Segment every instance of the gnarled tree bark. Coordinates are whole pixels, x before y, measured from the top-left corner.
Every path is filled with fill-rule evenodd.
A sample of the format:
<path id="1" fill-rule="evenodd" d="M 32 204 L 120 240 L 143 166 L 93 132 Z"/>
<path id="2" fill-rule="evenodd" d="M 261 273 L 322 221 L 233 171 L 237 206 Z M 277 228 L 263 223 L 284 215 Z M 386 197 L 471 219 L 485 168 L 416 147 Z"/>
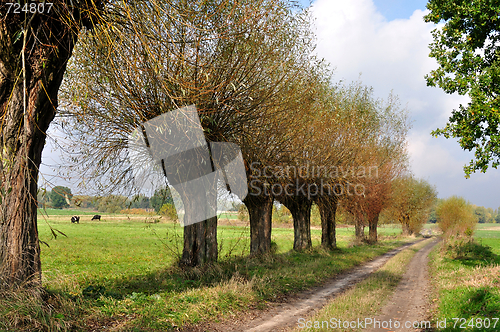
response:
<path id="1" fill-rule="evenodd" d="M 410 219 L 409 215 L 404 215 L 400 221 L 402 225 L 402 234 L 403 236 L 407 236 L 412 235 L 412 232 L 410 228 Z"/>
<path id="2" fill-rule="evenodd" d="M 198 222 L 194 222 L 193 216 L 197 215 L 200 209 L 212 210 L 217 204 L 216 186 L 217 182 L 216 178 L 212 188 L 187 188 L 192 192 L 179 192 L 183 202 L 185 211 L 184 218 L 184 246 L 180 264 L 182 266 L 198 266 L 207 263 L 217 261 L 218 257 L 217 234 L 217 216 Z M 199 192 L 201 189 L 206 190 L 206 192 Z"/>
<path id="3" fill-rule="evenodd" d="M 184 266 L 198 266 L 210 262 L 216 262 L 218 257 L 217 242 L 217 216 L 203 221 L 190 225 L 184 227 L 184 245 L 183 252 L 180 264 Z"/>
<path id="4" fill-rule="evenodd" d="M 328 197 L 320 197 L 315 201 L 318 206 L 321 218 L 322 234 L 321 242 L 322 246 L 328 249 L 332 249 L 336 248 L 336 224 L 335 220 L 337 207 L 337 199 Z"/>
<path id="5" fill-rule="evenodd" d="M 249 194 L 243 201 L 249 212 L 250 230 L 250 255 L 253 256 L 269 252 L 271 249 L 272 213 L 273 201 L 274 201 L 273 197 L 269 195 L 258 195 Z"/>
<path id="6" fill-rule="evenodd" d="M 312 200 L 304 196 L 281 196 L 278 200 L 288 208 L 292 214 L 294 225 L 294 243 L 293 250 L 300 250 L 310 248 L 312 245 L 310 227 L 310 219 Z"/>
<path id="7" fill-rule="evenodd" d="M 355 223 L 355 237 L 357 241 L 361 242 L 365 240 L 365 236 L 364 229 L 365 225 L 364 225 L 363 221 L 362 221 L 358 219 Z"/>
<path id="8" fill-rule="evenodd" d="M 88 2 L 84 1 L 71 9 L 63 4 L 55 4 L 50 13 L 7 13 L 8 5 L 0 4 L 0 120 L 1 125 L 0 148 L 0 288 L 10 288 L 16 286 L 41 285 L 41 273 L 40 250 L 37 226 L 37 185 L 39 168 L 47 130 L 56 113 L 58 103 L 57 95 L 67 64 L 75 44 L 79 30 L 82 25 L 91 26 L 87 15 L 100 8 L 93 6 L 101 1 Z M 73 17 L 74 21 L 69 22 L 68 17 Z M 21 6 L 28 1 L 21 1 Z"/>
<path id="9" fill-rule="evenodd" d="M 372 243 L 372 244 L 377 242 L 378 240 L 378 234 L 377 230 L 379 217 L 379 214 L 377 214 L 373 216 L 373 217 L 369 222 L 369 242 Z"/>

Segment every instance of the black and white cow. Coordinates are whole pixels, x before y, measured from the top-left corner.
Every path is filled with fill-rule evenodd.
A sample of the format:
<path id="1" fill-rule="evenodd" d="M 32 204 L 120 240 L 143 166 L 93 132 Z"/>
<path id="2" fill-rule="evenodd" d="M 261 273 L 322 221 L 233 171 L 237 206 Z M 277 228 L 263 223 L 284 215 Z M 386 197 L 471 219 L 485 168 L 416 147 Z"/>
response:
<path id="1" fill-rule="evenodd" d="M 101 218 L 101 215 L 94 215 L 92 219 L 90 220 L 99 220 L 100 222 Z"/>
<path id="2" fill-rule="evenodd" d="M 80 217 L 78 216 L 74 216 L 71 218 L 71 222 L 74 223 L 79 223 Z"/>

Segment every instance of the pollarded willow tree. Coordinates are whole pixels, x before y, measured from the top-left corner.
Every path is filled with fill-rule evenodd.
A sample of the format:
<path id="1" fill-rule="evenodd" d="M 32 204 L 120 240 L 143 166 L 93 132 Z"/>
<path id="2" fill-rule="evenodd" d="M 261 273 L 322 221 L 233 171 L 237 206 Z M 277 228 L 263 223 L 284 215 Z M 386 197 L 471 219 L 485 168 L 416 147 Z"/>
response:
<path id="1" fill-rule="evenodd" d="M 407 112 L 400 109 L 397 98 L 391 95 L 386 102 L 374 98 L 372 90 L 358 82 L 348 85 L 340 85 L 334 88 L 329 100 L 326 115 L 318 125 L 315 143 L 310 152 L 315 159 L 315 163 L 319 163 L 329 170 L 328 179 L 320 177 L 315 181 L 323 187 L 325 183 L 336 189 L 330 195 L 320 194 L 316 200 L 322 216 L 323 231 L 322 242 L 326 247 L 332 247 L 334 236 L 327 234 L 335 231 L 334 215 L 338 202 L 356 218 L 356 236 L 361 239 L 362 224 L 371 224 L 371 239 L 376 242 L 376 231 L 378 215 L 386 202 L 391 179 L 405 166 L 406 150 L 406 137 L 409 126 Z M 334 218 L 327 223 L 328 218 Z"/>
<path id="2" fill-rule="evenodd" d="M 356 194 L 355 186 L 357 186 L 358 170 L 369 167 L 365 144 L 370 136 L 367 124 L 367 114 L 369 110 L 366 106 L 366 89 L 358 82 L 350 85 L 339 84 L 328 88 L 324 111 L 318 115 L 317 123 L 313 130 L 315 134 L 308 152 L 313 159 L 316 166 L 320 168 L 312 180 L 320 190 L 314 198 L 314 202 L 318 207 L 320 213 L 322 229 L 322 237 L 321 242 L 323 247 L 331 249 L 336 248 L 336 214 L 338 205 L 341 200 Z"/>
<path id="3" fill-rule="evenodd" d="M 308 249 L 312 244 L 310 229 L 310 217 L 311 207 L 314 201 L 321 205 L 324 227 L 323 245 L 331 248 L 335 246 L 334 212 L 337 196 L 334 191 L 343 191 L 343 185 L 337 171 L 339 166 L 347 164 L 354 157 L 359 136 L 355 136 L 356 128 L 350 128 L 351 124 L 337 114 L 340 110 L 333 110 L 336 98 L 329 74 L 325 67 L 322 74 L 308 84 L 314 86 L 313 97 L 299 108 L 299 113 L 281 124 L 282 128 L 277 133 L 281 140 L 275 142 L 277 149 L 265 159 L 264 167 L 256 168 L 252 163 L 249 178 L 250 188 L 265 194 L 246 197 L 245 202 L 249 209 L 259 209 L 250 199 L 260 198 L 268 203 L 264 221 L 259 224 L 264 226 L 263 233 L 266 237 L 262 240 L 270 245 L 270 226 L 272 201 L 273 197 L 288 208 L 293 216 L 294 230 L 294 250 Z"/>
<path id="4" fill-rule="evenodd" d="M 50 5 L 46 3 L 16 14 L 11 4 L 3 2 L 0 6 L 0 117 L 1 128 L 0 143 L 1 147 L 0 172 L 0 288 L 7 288 L 17 285 L 39 285 L 41 281 L 41 272 L 40 251 L 37 227 L 37 185 L 42 152 L 45 142 L 47 129 L 54 118 L 58 104 L 58 92 L 67 64 L 77 40 L 79 30 L 83 27 L 93 28 L 96 14 L 104 14 L 104 1 L 57 1 Z M 21 8 L 29 1 L 19 1 Z"/>
<path id="5" fill-rule="evenodd" d="M 410 126 L 407 112 L 400 109 L 398 99 L 391 94 L 386 102 L 373 99 L 370 91 L 365 89 L 363 93 L 365 102 L 364 107 L 366 115 L 362 119 L 366 133 L 363 140 L 363 149 L 362 154 L 364 163 L 359 165 L 362 171 L 356 179 L 356 185 L 362 188 L 353 195 L 343 196 L 342 205 L 345 210 L 352 214 L 355 220 L 355 233 L 357 240 L 365 240 L 364 226 L 369 226 L 369 241 L 373 243 L 377 242 L 377 231 L 379 216 L 382 210 L 389 204 L 391 191 L 391 182 L 407 168 L 406 138 Z"/>
<path id="6" fill-rule="evenodd" d="M 131 179 L 130 165 L 127 161 L 127 144 L 129 135 L 142 124 L 162 114 L 186 105 L 196 105 L 207 142 L 233 142 L 241 148 L 245 160 L 263 162 L 286 137 L 277 130 L 295 116 L 312 94 L 311 84 L 315 79 L 315 72 L 319 62 L 311 55 L 314 47 L 307 16 L 295 12 L 289 2 L 280 0 L 187 2 L 179 0 L 159 2 L 152 1 L 124 4 L 122 10 L 123 21 L 118 18 L 109 24 L 84 35 L 69 74 L 64 96 L 68 103 L 61 123 L 73 143 L 75 167 L 81 172 L 83 181 L 114 188 L 129 184 Z M 216 217 L 185 227 L 182 264 L 196 265 L 217 259 Z M 184 202 L 186 210 L 195 209 Z"/>
<path id="7" fill-rule="evenodd" d="M 391 187 L 391 182 L 401 170 L 401 166 L 397 160 L 390 160 L 388 156 L 379 156 L 379 159 L 373 159 L 373 166 L 376 170 L 369 173 L 366 177 L 359 179 L 358 183 L 362 185 L 363 190 L 359 194 L 348 197 L 342 202 L 344 210 L 351 214 L 354 218 L 355 222 L 355 236 L 358 241 L 365 241 L 364 227 L 369 226 L 369 233 L 368 242 L 373 244 L 377 242 L 378 238 L 378 224 L 380 213 L 390 203 Z"/>
<path id="8" fill-rule="evenodd" d="M 340 197 L 345 194 L 349 183 L 353 182 L 353 174 L 349 170 L 356 164 L 361 164 L 361 144 L 364 140 L 362 126 L 358 126 L 363 121 L 352 121 L 358 119 L 362 112 L 356 112 L 345 103 L 344 96 L 350 93 L 352 87 L 340 86 L 334 86 L 328 81 L 318 87 L 318 98 L 315 103 L 311 105 L 315 112 L 309 116 L 309 121 L 302 121 L 301 135 L 289 143 L 290 163 L 283 168 L 291 167 L 293 171 L 287 173 L 288 177 L 280 180 L 281 186 L 292 189 L 282 193 L 276 198 L 291 211 L 294 223 L 294 249 L 298 250 L 311 247 L 310 217 L 312 204 L 316 203 L 319 207 L 322 223 L 322 245 L 327 248 L 332 248 L 336 247 L 335 228 L 335 216 L 337 203 Z"/>
<path id="9" fill-rule="evenodd" d="M 268 252 L 271 248 L 272 213 L 273 201 L 282 193 L 284 188 L 290 181 L 287 170 L 293 162 L 293 142 L 301 141 L 300 150 L 309 142 L 304 139 L 305 128 L 304 124 L 309 122 L 314 118 L 315 110 L 313 106 L 318 99 L 319 87 L 326 78 L 323 72 L 328 72 L 320 64 L 316 64 L 296 77 L 293 83 L 293 90 L 289 90 L 288 107 L 278 112 L 274 109 L 269 109 L 266 115 L 248 125 L 244 134 L 239 136 L 238 144 L 241 148 L 245 162 L 248 188 L 248 194 L 243 201 L 249 212 L 250 232 L 250 255 L 256 255 Z M 281 189 L 278 194 L 276 187 Z"/>
<path id="10" fill-rule="evenodd" d="M 389 219 L 393 219 L 399 221 L 402 226 L 403 235 L 410 235 L 418 233 L 429 218 L 432 206 L 435 204 L 437 194 L 434 187 L 424 180 L 416 179 L 410 175 L 402 175 L 392 181 L 391 196 L 389 204 L 383 212 Z"/>
<path id="11" fill-rule="evenodd" d="M 291 180 L 288 173 L 293 160 L 291 151 L 292 147 L 291 142 L 303 137 L 303 124 L 312 118 L 310 108 L 299 105 L 294 109 L 289 109 L 287 113 L 270 122 L 263 123 L 258 127 L 252 127 L 252 131 L 248 131 L 248 135 L 243 136 L 242 149 L 246 164 L 248 189 L 249 193 L 243 201 L 249 212 L 250 230 L 250 254 L 255 255 L 265 253 L 271 250 L 272 210 L 274 200 L 282 195 L 286 187 Z M 310 82 L 299 95 L 306 100 L 302 103 L 307 104 L 307 98 L 311 104 L 316 91 L 309 87 L 314 83 Z"/>
<path id="12" fill-rule="evenodd" d="M 250 254 L 255 255 L 267 252 L 271 250 L 272 211 L 273 201 L 284 192 L 278 193 L 272 188 L 279 188 L 284 189 L 290 180 L 286 169 L 295 162 L 294 157 L 298 150 L 303 150 L 305 145 L 309 144 L 310 133 L 309 128 L 318 111 L 318 105 L 324 98 L 322 89 L 330 81 L 331 73 L 327 65 L 313 56 L 315 38 L 309 25 L 311 19 L 307 11 L 303 11 L 297 18 L 299 24 L 294 26 L 295 34 L 300 36 L 301 41 L 297 41 L 301 48 L 296 51 L 305 56 L 298 61 L 296 71 L 293 78 L 288 82 L 283 94 L 276 98 L 284 98 L 278 104 L 278 108 L 270 106 L 260 118 L 255 120 L 250 124 L 245 124 L 245 132 L 235 141 L 241 148 L 246 165 L 248 189 L 249 193 L 244 201 L 250 215 Z M 284 101 L 283 107 L 279 105 Z"/>
<path id="13" fill-rule="evenodd" d="M 395 170 L 404 158 L 404 144 L 408 127 L 406 112 L 400 112 L 396 101 L 392 99 L 384 107 L 371 96 L 371 90 L 358 83 L 347 86 L 341 85 L 333 86 L 327 81 L 322 85 L 318 85 L 317 91 L 318 97 L 310 107 L 315 111 L 300 121 L 300 133 L 287 143 L 288 159 L 285 164 L 280 164 L 273 177 L 267 177 L 268 189 L 280 203 L 284 204 L 291 212 L 294 220 L 294 249 L 299 250 L 312 246 L 310 228 L 310 213 L 313 202 L 319 206 L 322 223 L 322 245 L 328 248 L 335 248 L 335 218 L 336 208 L 339 198 L 351 203 L 363 201 L 357 196 L 364 195 L 364 191 L 357 193 L 359 184 L 366 185 L 372 169 L 375 169 L 374 179 L 370 179 L 373 188 L 383 177 L 377 178 L 379 167 L 384 169 L 384 174 L 389 174 L 389 164 Z M 371 206 L 375 206 L 374 201 L 380 198 L 383 191 L 379 188 L 376 194 L 372 188 Z"/>

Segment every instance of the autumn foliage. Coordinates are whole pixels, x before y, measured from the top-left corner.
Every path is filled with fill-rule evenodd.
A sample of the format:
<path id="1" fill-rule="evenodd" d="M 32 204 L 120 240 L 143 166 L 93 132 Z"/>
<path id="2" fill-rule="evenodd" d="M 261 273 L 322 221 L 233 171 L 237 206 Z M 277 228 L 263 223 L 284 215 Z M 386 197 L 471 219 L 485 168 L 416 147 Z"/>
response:
<path id="1" fill-rule="evenodd" d="M 475 226 L 477 222 L 477 217 L 475 216 L 473 206 L 462 197 L 453 196 L 440 202 L 436 208 L 436 213 L 439 227 L 446 238 L 452 236 L 464 236 L 469 237 L 473 234 Z"/>

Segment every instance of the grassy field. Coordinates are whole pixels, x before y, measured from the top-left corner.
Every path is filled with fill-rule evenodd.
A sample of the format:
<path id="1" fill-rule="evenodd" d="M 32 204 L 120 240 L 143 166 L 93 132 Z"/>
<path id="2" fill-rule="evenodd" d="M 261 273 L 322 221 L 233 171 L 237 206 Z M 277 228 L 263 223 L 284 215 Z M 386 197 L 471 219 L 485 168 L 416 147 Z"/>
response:
<path id="1" fill-rule="evenodd" d="M 435 316 L 442 326 L 438 331 L 500 331 L 500 325 L 500 224 L 478 224 L 475 237 L 480 246 L 470 246 L 466 256 L 460 257 L 454 257 L 449 255 L 442 246 L 431 254 L 431 273 L 433 277 L 433 283 L 435 290 L 435 299 L 437 303 Z M 446 319 L 446 325 L 442 322 Z"/>
<path id="2" fill-rule="evenodd" d="M 312 229 L 313 248 L 303 252 L 293 252 L 293 228 L 274 228 L 272 238 L 278 248 L 275 254 L 249 260 L 249 228 L 242 226 L 218 226 L 218 237 L 220 245 L 219 263 L 202 268 L 179 269 L 176 263 L 182 247 L 182 228 L 174 223 L 158 222 L 158 217 L 130 215 L 102 215 L 102 221 L 89 221 L 94 212 L 81 213 L 80 224 L 71 224 L 70 217 L 76 211 L 60 210 L 38 219 L 40 239 L 48 245 L 42 245 L 43 283 L 47 292 L 45 298 L 28 300 L 20 295 L 14 299 L 0 299 L 0 330 L 8 328 L 17 319 L 19 325 L 36 326 L 38 331 L 87 330 L 113 325 L 117 331 L 165 331 L 207 320 L 215 320 L 231 316 L 250 307 L 264 308 L 266 301 L 278 300 L 287 294 L 299 291 L 394 248 L 409 240 L 395 237 L 401 230 L 391 225 L 380 228 L 382 243 L 372 246 L 350 246 L 354 231 L 352 227 L 338 228 L 338 251 L 325 251 L 319 247 L 322 230 L 318 228 Z"/>
<path id="3" fill-rule="evenodd" d="M 75 282 L 80 284 L 89 280 L 109 286 L 110 281 L 133 275 L 147 274 L 172 265 L 181 254 L 182 246 L 182 229 L 179 225 L 171 223 L 155 223 L 158 219 L 153 217 L 114 215 L 102 215 L 102 221 L 90 221 L 89 217 L 83 217 L 79 224 L 70 224 L 68 216 L 56 210 L 60 215 L 50 215 L 46 221 L 39 221 L 40 239 L 49 246 L 42 246 L 42 256 L 45 285 L 61 284 L 60 276 L 71 276 L 64 279 L 70 284 Z M 219 256 L 224 259 L 246 256 L 249 252 L 249 228 L 238 226 L 218 226 Z M 293 246 L 293 231 L 288 228 L 274 228 L 272 239 L 277 245 L 277 254 L 289 253 Z M 354 231 L 352 227 L 344 227 L 337 230 L 338 247 L 346 248 L 353 237 Z M 393 236 L 400 233 L 400 229 L 391 225 L 380 227 L 379 233 L 386 236 Z M 313 246 L 319 246 L 321 239 L 321 229 L 311 229 Z M 54 238 L 53 232 L 58 236 Z M 71 210 L 70 215 L 75 213 Z"/>

